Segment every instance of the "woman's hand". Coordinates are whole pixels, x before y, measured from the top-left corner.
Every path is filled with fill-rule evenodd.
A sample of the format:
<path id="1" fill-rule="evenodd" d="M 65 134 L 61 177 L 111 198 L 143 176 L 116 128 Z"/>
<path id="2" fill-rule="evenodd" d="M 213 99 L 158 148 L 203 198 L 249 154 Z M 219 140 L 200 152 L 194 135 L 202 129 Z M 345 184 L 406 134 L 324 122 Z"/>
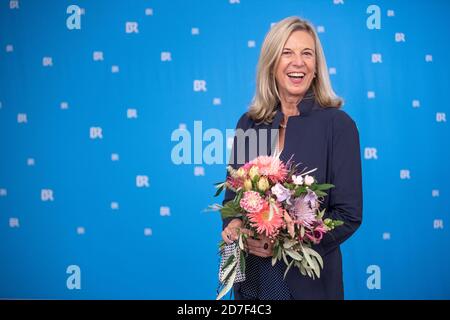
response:
<path id="1" fill-rule="evenodd" d="M 273 244 L 269 238 L 264 235 L 260 234 L 259 235 L 259 240 L 254 239 L 250 237 L 246 238 L 247 246 L 246 248 L 249 253 L 254 255 L 257 256 L 265 258 L 266 257 L 272 257 L 273 245 Z"/>
<path id="2" fill-rule="evenodd" d="M 222 238 L 226 244 L 230 244 L 239 239 L 239 233 L 243 233 L 248 235 L 246 242 L 246 249 L 248 253 L 261 257 L 272 257 L 273 245 L 270 239 L 264 235 L 259 235 L 259 239 L 253 239 L 252 236 L 254 235 L 252 231 L 247 229 L 241 228 L 243 223 L 241 219 L 233 219 L 222 232 Z"/>
<path id="3" fill-rule="evenodd" d="M 225 243 L 230 244 L 237 240 L 239 236 L 238 231 L 240 231 L 243 223 L 241 219 L 233 219 L 222 232 L 222 239 L 223 239 Z"/>

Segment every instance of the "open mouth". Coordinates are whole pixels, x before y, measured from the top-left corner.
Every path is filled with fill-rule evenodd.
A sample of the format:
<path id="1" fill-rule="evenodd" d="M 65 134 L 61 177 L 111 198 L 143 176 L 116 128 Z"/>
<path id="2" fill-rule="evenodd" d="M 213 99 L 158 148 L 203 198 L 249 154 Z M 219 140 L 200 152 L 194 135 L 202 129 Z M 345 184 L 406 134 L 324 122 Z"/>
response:
<path id="1" fill-rule="evenodd" d="M 288 73 L 287 76 L 292 79 L 303 79 L 305 77 L 305 73 L 301 72 L 290 72 L 292 73 Z"/>
<path id="2" fill-rule="evenodd" d="M 287 73 L 289 80 L 293 85 L 298 85 L 302 83 L 306 75 L 304 72 L 289 72 L 291 73 Z"/>

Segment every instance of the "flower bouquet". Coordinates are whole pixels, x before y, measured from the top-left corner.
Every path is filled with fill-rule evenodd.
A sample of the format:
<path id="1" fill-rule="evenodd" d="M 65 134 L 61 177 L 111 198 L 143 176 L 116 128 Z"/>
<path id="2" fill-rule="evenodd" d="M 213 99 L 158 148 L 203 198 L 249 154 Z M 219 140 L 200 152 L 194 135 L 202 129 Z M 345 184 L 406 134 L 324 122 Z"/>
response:
<path id="1" fill-rule="evenodd" d="M 319 184 L 311 174 L 318 169 L 302 172 L 297 172 L 297 166 L 290 161 L 283 163 L 277 154 L 273 156 L 259 156 L 236 170 L 229 165 L 227 169 L 229 174 L 226 181 L 216 184 L 216 197 L 225 189 L 230 189 L 236 194 L 234 199 L 222 206 L 215 204 L 213 208 L 221 211 L 222 218 L 239 218 L 243 220 L 242 228 L 249 229 L 256 235 L 265 234 L 273 244 L 272 266 L 282 259 L 287 266 L 284 277 L 292 266 L 297 267 L 302 274 L 313 278 L 320 277 L 320 271 L 323 267 L 322 257 L 312 248 L 312 244 L 319 244 L 324 234 L 344 223 L 337 220 L 323 219 L 325 209 L 320 211 L 320 206 L 326 191 L 335 186 L 331 184 Z M 221 260 L 219 275 L 220 286 L 217 300 L 221 299 L 232 287 L 234 283 L 245 280 L 245 271 L 246 239 L 250 236 L 241 232 L 237 241 L 228 246 L 223 240 L 220 244 Z"/>

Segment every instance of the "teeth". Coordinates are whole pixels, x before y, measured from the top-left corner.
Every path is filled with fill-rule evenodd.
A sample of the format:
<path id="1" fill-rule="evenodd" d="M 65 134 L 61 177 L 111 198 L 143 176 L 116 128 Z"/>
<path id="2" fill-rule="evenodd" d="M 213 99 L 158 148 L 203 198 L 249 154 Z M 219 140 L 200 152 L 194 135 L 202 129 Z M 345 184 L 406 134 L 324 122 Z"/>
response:
<path id="1" fill-rule="evenodd" d="M 286 74 L 291 77 L 298 77 L 303 78 L 305 75 L 305 73 L 301 72 L 294 72 Z"/>

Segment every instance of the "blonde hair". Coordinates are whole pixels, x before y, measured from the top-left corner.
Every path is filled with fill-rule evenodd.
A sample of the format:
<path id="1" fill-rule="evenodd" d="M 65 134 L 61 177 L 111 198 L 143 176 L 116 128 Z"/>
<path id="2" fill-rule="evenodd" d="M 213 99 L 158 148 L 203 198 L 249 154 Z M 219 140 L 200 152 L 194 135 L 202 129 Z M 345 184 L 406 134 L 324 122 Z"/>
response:
<path id="1" fill-rule="evenodd" d="M 286 18 L 282 20 L 272 27 L 265 37 L 261 50 L 257 68 L 256 87 L 255 94 L 249 109 L 248 114 L 252 119 L 258 122 L 271 123 L 276 112 L 276 107 L 280 101 L 275 75 L 276 68 L 280 59 L 284 45 L 291 34 L 295 31 L 302 30 L 308 32 L 315 40 L 316 76 L 313 80 L 311 85 L 317 102 L 323 107 L 341 107 L 343 102 L 341 98 L 336 95 L 331 86 L 326 62 L 321 43 L 319 38 L 312 24 L 295 16 Z"/>

